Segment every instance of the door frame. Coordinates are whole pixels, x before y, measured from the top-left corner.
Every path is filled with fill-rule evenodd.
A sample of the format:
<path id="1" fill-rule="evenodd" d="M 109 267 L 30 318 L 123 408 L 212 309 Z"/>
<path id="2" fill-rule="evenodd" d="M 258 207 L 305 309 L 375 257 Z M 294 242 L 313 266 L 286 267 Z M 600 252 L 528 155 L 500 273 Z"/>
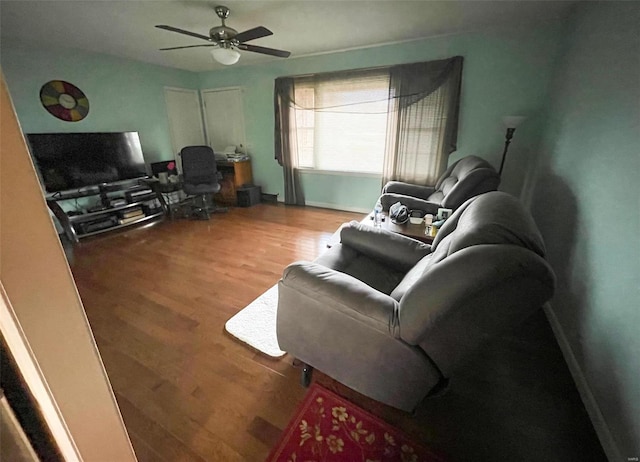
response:
<path id="1" fill-rule="evenodd" d="M 64 252 L 48 210 L 41 186 L 3 76 L 0 71 L 0 122 L 2 133 L 0 140 L 0 230 L 1 236 L 0 263 L 0 329 L 27 385 L 40 406 L 43 417 L 66 460 L 117 460 L 123 462 L 133 462 L 137 460 L 113 391 Z"/>
<path id="2" fill-rule="evenodd" d="M 69 429 L 56 403 L 51 391 L 30 347 L 25 334 L 16 318 L 16 316 L 0 279 L 0 330 L 9 349 L 30 392 L 40 407 L 41 414 L 49 429 L 57 447 L 66 461 L 70 462 L 81 461 L 81 456 Z"/>
<path id="3" fill-rule="evenodd" d="M 199 89 L 192 89 L 168 86 L 164 86 L 163 90 L 165 102 L 165 106 L 167 109 L 167 119 L 169 127 L 169 132 L 174 158 L 179 167 L 179 171 L 181 174 L 181 159 L 179 159 L 179 153 L 181 148 L 177 147 L 176 142 L 176 137 L 172 122 L 172 112 L 169 110 L 170 106 L 167 97 L 167 92 L 193 93 L 197 97 L 199 114 L 200 130 L 202 134 L 203 143 L 207 143 L 207 139 L 206 126 L 204 118 L 204 103 L 201 95 Z"/>
<path id="4" fill-rule="evenodd" d="M 206 143 L 213 149 L 208 130 L 208 122 L 205 99 L 205 93 L 210 93 L 226 91 L 238 91 L 240 95 L 240 108 L 242 139 L 241 145 L 243 146 L 246 152 L 247 146 L 247 142 L 246 127 L 244 113 L 244 87 L 232 86 L 230 87 L 225 87 L 205 89 L 200 89 L 201 108 L 204 122 L 204 131 Z"/>

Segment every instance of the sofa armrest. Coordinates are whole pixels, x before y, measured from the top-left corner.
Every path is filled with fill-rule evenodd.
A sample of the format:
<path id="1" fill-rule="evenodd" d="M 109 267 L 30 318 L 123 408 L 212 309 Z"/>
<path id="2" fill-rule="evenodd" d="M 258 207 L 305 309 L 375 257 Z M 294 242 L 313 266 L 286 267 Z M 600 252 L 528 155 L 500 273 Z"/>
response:
<path id="1" fill-rule="evenodd" d="M 425 395 L 442 377 L 420 348 L 413 347 L 398 339 L 395 333 L 395 322 L 398 305 L 396 301 L 349 276 L 314 263 L 297 262 L 288 267 L 278 285 L 278 307 L 276 325 L 278 343 L 281 349 L 353 389 L 372 398 L 409 412 L 423 399 Z M 390 322 L 393 328 L 390 334 Z"/>
<path id="2" fill-rule="evenodd" d="M 369 257 L 386 264 L 399 271 L 407 272 L 420 260 L 431 252 L 431 246 L 411 238 L 379 228 L 361 224 L 354 221 L 342 228 L 340 235 L 342 244 L 351 248 Z"/>
<path id="3" fill-rule="evenodd" d="M 427 213 L 433 214 L 437 214 L 438 208 L 442 206 L 438 203 L 406 195 L 393 193 L 385 193 L 380 196 L 380 201 L 384 211 L 388 211 L 389 209 L 394 203 L 399 202 L 408 207 L 409 211 L 414 209 L 423 210 Z"/>
<path id="4" fill-rule="evenodd" d="M 395 181 L 390 181 L 385 184 L 382 193 L 395 193 L 427 200 L 435 191 L 435 187 L 431 186 L 425 186 Z"/>
<path id="5" fill-rule="evenodd" d="M 389 334 L 394 333 L 397 322 L 397 312 L 398 302 L 389 296 L 378 291 L 352 276 L 342 273 L 312 262 L 301 262 L 291 263 L 285 270 L 280 284 L 292 288 L 302 296 L 298 304 L 300 309 L 304 309 L 304 303 L 302 297 L 312 303 L 321 305 L 327 309 L 331 308 L 350 318 L 367 325 L 375 330 Z"/>

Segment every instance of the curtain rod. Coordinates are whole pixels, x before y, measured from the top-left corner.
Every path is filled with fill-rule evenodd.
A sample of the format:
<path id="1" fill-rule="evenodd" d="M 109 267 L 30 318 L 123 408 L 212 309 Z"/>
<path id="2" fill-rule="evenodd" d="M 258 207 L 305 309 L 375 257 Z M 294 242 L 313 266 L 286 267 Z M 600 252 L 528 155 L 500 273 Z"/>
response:
<path id="1" fill-rule="evenodd" d="M 343 72 L 345 73 L 350 72 L 374 71 L 376 70 L 389 69 L 398 66 L 403 66 L 419 64 L 427 62 L 432 62 L 445 61 L 452 60 L 456 58 L 463 58 L 463 56 L 458 55 L 448 58 L 438 59 L 431 61 L 418 61 L 407 63 L 389 65 L 385 65 L 365 68 L 346 69 L 340 70 L 319 72 L 319 73 L 302 74 L 279 76 L 275 79 L 286 78 L 304 78 L 315 77 Z"/>

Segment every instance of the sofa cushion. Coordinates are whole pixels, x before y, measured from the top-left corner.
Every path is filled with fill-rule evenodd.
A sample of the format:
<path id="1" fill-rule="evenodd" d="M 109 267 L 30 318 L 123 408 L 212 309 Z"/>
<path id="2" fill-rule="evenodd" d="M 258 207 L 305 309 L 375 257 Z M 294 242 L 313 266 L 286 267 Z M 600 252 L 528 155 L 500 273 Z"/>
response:
<path id="1" fill-rule="evenodd" d="M 351 222 L 348 226 L 343 227 L 341 231 L 341 243 L 380 262 L 398 271 L 405 273 L 411 269 L 420 259 L 431 251 L 431 246 L 420 241 L 386 230 L 355 222 Z"/>
<path id="2" fill-rule="evenodd" d="M 438 190 L 429 196 L 428 201 L 433 203 L 442 204 L 442 203 L 444 199 L 445 195 L 442 190 Z"/>
<path id="3" fill-rule="evenodd" d="M 363 282 L 373 288 L 387 295 L 389 295 L 400 282 L 406 272 L 393 269 L 383 262 L 367 256 L 347 245 L 341 244 L 337 244 L 331 250 L 318 257 L 314 262 L 318 264 L 349 275 Z"/>
<path id="4" fill-rule="evenodd" d="M 458 251 L 471 246 L 486 244 L 510 244 L 525 248 L 534 252 L 543 258 L 545 252 L 542 238 L 531 218 L 520 205 L 516 198 L 505 193 L 499 192 L 490 192 L 471 199 L 461 206 L 445 223 L 432 243 L 432 253 L 425 257 L 410 270 L 390 294 L 395 300 L 400 301 L 406 292 L 425 274 L 436 264 Z"/>
<path id="5" fill-rule="evenodd" d="M 519 203 L 515 197 L 502 192 L 494 191 L 476 197 L 469 200 L 458 209 L 445 223 L 438 233 L 432 244 L 433 253 L 441 254 L 443 249 L 438 250 L 439 246 L 446 245 L 446 254 L 450 255 L 460 250 L 474 245 L 489 244 L 507 244 L 519 246 L 535 252 L 541 257 L 545 257 L 545 249 L 543 241 L 532 218 Z"/>
<path id="6" fill-rule="evenodd" d="M 399 302 L 409 288 L 415 284 L 420 277 L 421 277 L 431 264 L 433 253 L 425 257 L 416 264 L 404 277 L 390 294 L 390 296 Z"/>

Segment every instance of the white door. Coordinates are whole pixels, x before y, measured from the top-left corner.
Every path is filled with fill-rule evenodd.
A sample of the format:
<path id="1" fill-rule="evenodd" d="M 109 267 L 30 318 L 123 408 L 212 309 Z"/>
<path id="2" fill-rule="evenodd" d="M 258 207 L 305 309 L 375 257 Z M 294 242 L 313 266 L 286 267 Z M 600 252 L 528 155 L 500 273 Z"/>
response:
<path id="1" fill-rule="evenodd" d="M 240 151 L 240 145 L 246 146 L 244 117 L 243 116 L 243 109 L 242 92 L 241 88 L 229 88 L 205 90 L 201 91 L 204 108 L 206 132 L 209 145 L 213 148 L 215 153 L 221 153 L 229 146 L 236 146 Z"/>
<path id="2" fill-rule="evenodd" d="M 180 157 L 177 155 L 183 147 L 195 145 L 205 145 L 205 140 L 200 101 L 197 90 L 165 87 L 165 97 L 169 121 L 171 142 L 173 150 L 177 163 L 179 172 L 182 172 Z"/>

